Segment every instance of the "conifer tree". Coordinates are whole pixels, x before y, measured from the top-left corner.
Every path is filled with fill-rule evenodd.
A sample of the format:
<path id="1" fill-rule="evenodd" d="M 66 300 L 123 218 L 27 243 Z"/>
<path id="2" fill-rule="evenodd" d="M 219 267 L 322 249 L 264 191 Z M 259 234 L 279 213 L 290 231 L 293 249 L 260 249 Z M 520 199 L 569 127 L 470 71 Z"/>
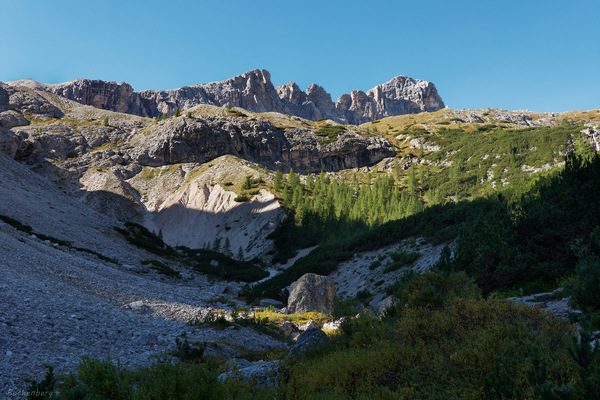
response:
<path id="1" fill-rule="evenodd" d="M 280 191 L 282 187 L 282 181 L 283 175 L 281 171 L 279 170 L 277 170 L 274 177 L 274 188 L 276 191 Z"/>
<path id="2" fill-rule="evenodd" d="M 229 237 L 226 237 L 223 253 L 227 256 L 232 258 L 233 256 L 232 250 L 231 247 L 231 243 Z"/>
<path id="3" fill-rule="evenodd" d="M 212 246 L 212 250 L 216 252 L 220 252 L 221 250 L 221 239 L 220 237 L 216 237 L 214 241 Z"/>

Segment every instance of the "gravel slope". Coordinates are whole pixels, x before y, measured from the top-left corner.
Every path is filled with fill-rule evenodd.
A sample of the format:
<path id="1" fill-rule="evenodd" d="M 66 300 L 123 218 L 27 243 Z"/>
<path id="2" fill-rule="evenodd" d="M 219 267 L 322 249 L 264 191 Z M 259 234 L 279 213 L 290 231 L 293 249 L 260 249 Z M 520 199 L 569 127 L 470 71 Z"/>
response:
<path id="1" fill-rule="evenodd" d="M 43 364 L 52 364 L 58 374 L 73 370 L 82 356 L 111 357 L 129 365 L 149 364 L 155 355 L 173 349 L 176 337 L 184 333 L 190 340 L 213 342 L 227 341 L 247 348 L 261 350 L 284 346 L 283 343 L 245 328 L 214 329 L 207 325 L 191 326 L 187 322 L 203 317 L 226 287 L 226 282 L 210 282 L 204 277 L 189 273 L 186 280 L 167 279 L 153 273 L 141 274 L 130 271 L 120 263 L 138 264 L 141 259 L 155 258 L 130 246 L 114 233 L 112 228 L 117 222 L 92 211 L 76 200 L 60 192 L 23 166 L 0 155 L 0 212 L 32 226 L 34 230 L 119 259 L 119 264 L 104 262 L 92 255 L 56 245 L 19 231 L 0 221 L 0 398 L 10 389 L 22 389 L 26 386 L 24 379 L 41 379 L 45 372 Z M 127 305 L 134 301 L 140 302 L 136 308 Z"/>

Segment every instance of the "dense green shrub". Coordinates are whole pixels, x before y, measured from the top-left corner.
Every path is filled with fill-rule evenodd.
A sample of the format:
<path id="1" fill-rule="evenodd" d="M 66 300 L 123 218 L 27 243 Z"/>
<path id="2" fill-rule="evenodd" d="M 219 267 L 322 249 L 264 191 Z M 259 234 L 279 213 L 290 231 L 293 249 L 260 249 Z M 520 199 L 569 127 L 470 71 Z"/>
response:
<path id="1" fill-rule="evenodd" d="M 395 271 L 399 269 L 411 266 L 414 262 L 420 258 L 420 254 L 415 252 L 400 251 L 389 254 L 392 259 L 392 263 L 388 264 L 384 269 L 384 273 Z"/>
<path id="2" fill-rule="evenodd" d="M 574 306 L 585 312 L 592 313 L 600 311 L 600 259 L 595 255 L 591 255 L 580 261 L 576 268 L 576 278 L 571 289 L 572 293 L 572 297 L 571 301 Z"/>
<path id="3" fill-rule="evenodd" d="M 249 200 L 250 199 L 250 195 L 247 193 L 242 193 L 240 194 L 234 198 L 234 201 L 239 202 L 244 202 Z"/>
<path id="4" fill-rule="evenodd" d="M 473 280 L 465 272 L 447 272 L 429 271 L 422 274 L 411 274 L 405 279 L 401 281 L 394 294 L 398 299 L 397 307 L 411 307 L 435 309 L 442 309 L 455 299 L 459 297 L 468 299 L 473 298 L 478 298 L 480 294 L 479 289 Z"/>
<path id="5" fill-rule="evenodd" d="M 305 360 L 291 367 L 290 381 L 284 390 L 295 398 L 329 398 L 352 399 L 356 398 L 425 399 L 452 398 L 494 398 L 489 394 L 499 388 L 498 378 L 508 379 L 507 387 L 513 386 L 525 398 L 535 398 L 532 387 L 527 379 L 527 372 L 531 367 L 533 348 L 537 347 L 547 367 L 547 379 L 560 385 L 577 381 L 577 365 L 569 355 L 571 329 L 568 322 L 549 318 L 538 310 L 496 299 L 483 300 L 478 298 L 467 299 L 455 297 L 444 301 L 441 309 L 422 308 L 417 305 L 405 305 L 398 317 L 385 319 L 381 322 L 368 317 L 352 320 L 341 338 L 335 338 L 335 346 L 326 354 Z"/>
<path id="6" fill-rule="evenodd" d="M 334 142 L 339 134 L 345 131 L 347 129 L 342 125 L 337 125 L 325 124 L 321 127 L 315 131 L 315 135 L 328 138 L 320 143 L 322 144 L 326 144 Z"/>

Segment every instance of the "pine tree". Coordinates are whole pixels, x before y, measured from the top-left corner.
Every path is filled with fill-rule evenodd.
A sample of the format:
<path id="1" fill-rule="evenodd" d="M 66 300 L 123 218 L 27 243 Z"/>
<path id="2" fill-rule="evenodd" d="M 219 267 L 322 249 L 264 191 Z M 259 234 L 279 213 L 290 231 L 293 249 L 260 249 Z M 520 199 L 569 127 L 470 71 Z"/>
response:
<path id="1" fill-rule="evenodd" d="M 244 261 L 245 260 L 244 255 L 244 253 L 241 245 L 240 244 L 237 254 L 236 259 L 240 261 Z"/>
<path id="2" fill-rule="evenodd" d="M 252 188 L 252 177 L 251 175 L 247 175 L 245 179 L 245 181 L 243 185 L 242 184 L 242 189 L 248 190 Z"/>
<path id="3" fill-rule="evenodd" d="M 414 194 L 416 191 L 416 180 L 415 175 L 414 168 L 415 167 L 411 166 L 408 177 L 408 183 L 407 181 L 408 190 L 410 194 Z"/>
<path id="4" fill-rule="evenodd" d="M 279 170 L 277 170 L 274 177 L 274 188 L 276 191 L 280 191 L 282 187 L 282 181 L 283 175 L 281 171 Z"/>
<path id="5" fill-rule="evenodd" d="M 174 115 L 175 117 L 179 117 L 180 115 L 180 111 L 179 107 L 176 107 L 175 113 Z"/>
<path id="6" fill-rule="evenodd" d="M 109 124 L 108 116 L 105 116 L 104 120 L 103 118 L 103 126 L 108 126 Z"/>
<path id="7" fill-rule="evenodd" d="M 231 243 L 229 237 L 226 237 L 223 253 L 227 256 L 231 258 L 233 257 L 233 255 L 231 247 Z"/>
<path id="8" fill-rule="evenodd" d="M 216 237 L 213 243 L 212 250 L 216 252 L 220 252 L 221 250 L 221 239 L 220 237 Z"/>

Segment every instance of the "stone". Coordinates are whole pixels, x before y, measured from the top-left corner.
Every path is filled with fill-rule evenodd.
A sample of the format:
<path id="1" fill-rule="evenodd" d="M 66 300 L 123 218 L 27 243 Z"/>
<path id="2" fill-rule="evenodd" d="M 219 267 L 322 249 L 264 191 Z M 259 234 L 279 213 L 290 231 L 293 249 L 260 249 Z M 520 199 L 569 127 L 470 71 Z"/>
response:
<path id="1" fill-rule="evenodd" d="M 290 314 L 295 313 L 302 313 L 314 311 L 328 314 L 332 313 L 334 308 L 335 288 L 335 283 L 328 277 L 310 273 L 304 275 L 298 280 L 291 284 L 289 293 L 287 309 Z"/>
<path id="2" fill-rule="evenodd" d="M 394 302 L 394 297 L 392 296 L 388 296 L 380 302 L 375 306 L 375 311 L 377 315 L 381 315 L 385 313 L 389 308 L 393 306 Z"/>
<path id="3" fill-rule="evenodd" d="M 146 305 L 140 300 L 141 301 L 136 301 L 125 305 L 124 308 L 129 309 L 129 310 L 143 314 L 147 314 L 151 312 L 151 308 L 147 305 Z"/>
<path id="4" fill-rule="evenodd" d="M 299 326 L 298 329 L 303 332 L 309 329 L 314 328 L 318 328 L 318 324 L 314 321 L 312 320 L 310 320 L 304 324 Z"/>
<path id="5" fill-rule="evenodd" d="M 295 345 L 290 349 L 289 356 L 293 359 L 295 359 L 306 353 L 308 351 L 319 347 L 325 344 L 329 341 L 329 338 L 325 332 L 319 328 L 310 328 L 297 337 Z"/>
<path id="6" fill-rule="evenodd" d="M 210 265 L 214 267 L 217 267 L 219 264 L 217 260 L 214 259 L 210 261 Z"/>
<path id="7" fill-rule="evenodd" d="M 276 325 L 281 332 L 286 336 L 291 336 L 299 331 L 298 327 L 296 325 L 289 321 L 281 321 L 276 323 Z"/>
<path id="8" fill-rule="evenodd" d="M 343 317 L 335 321 L 325 323 L 323 326 L 323 330 L 326 331 L 335 331 L 340 329 L 343 323 L 345 323 L 346 319 L 346 318 Z"/>
<path id="9" fill-rule="evenodd" d="M 259 361 L 251 363 L 245 360 L 241 360 L 237 359 L 227 371 L 219 375 L 218 379 L 220 382 L 224 382 L 229 379 L 234 378 L 253 383 L 256 387 L 275 386 L 277 381 L 282 362 L 278 360 L 266 362 L 264 361 Z"/>
<path id="10" fill-rule="evenodd" d="M 7 129 L 0 127 L 0 153 L 5 154 L 8 158 L 14 159 L 17 153 L 19 146 L 19 139 L 14 133 Z"/>
<path id="11" fill-rule="evenodd" d="M 284 307 L 284 304 L 280 301 L 273 299 L 262 299 L 261 301 L 260 299 L 259 306 L 262 307 L 276 307 L 274 308 L 280 309 Z"/>
<path id="12" fill-rule="evenodd" d="M 426 152 L 431 152 L 438 151 L 442 148 L 438 145 L 434 145 L 426 143 L 429 141 L 425 138 L 421 137 L 420 138 L 416 138 L 409 141 L 411 148 L 417 149 L 421 149 L 421 148 Z"/>
<path id="13" fill-rule="evenodd" d="M 232 283 L 228 283 L 225 287 L 222 292 L 222 294 L 225 294 L 230 295 L 235 297 L 239 295 L 240 291 L 240 289 L 238 285 Z"/>
<path id="14" fill-rule="evenodd" d="M 12 110 L 7 110 L 7 111 L 0 113 L 0 127 L 9 128 L 20 126 L 29 125 L 29 121 L 20 113 L 16 111 Z"/>

